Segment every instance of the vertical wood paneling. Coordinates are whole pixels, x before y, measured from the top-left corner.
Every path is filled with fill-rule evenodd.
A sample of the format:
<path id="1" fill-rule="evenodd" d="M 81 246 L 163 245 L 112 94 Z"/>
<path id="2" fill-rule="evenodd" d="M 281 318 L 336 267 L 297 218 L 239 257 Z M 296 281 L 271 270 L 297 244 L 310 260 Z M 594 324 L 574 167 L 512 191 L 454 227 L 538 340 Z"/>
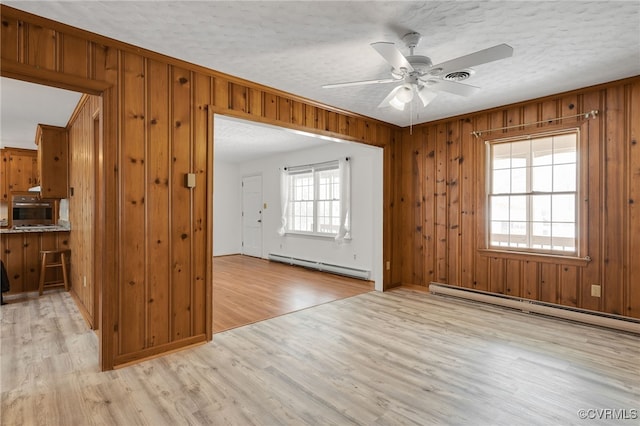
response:
<path id="1" fill-rule="evenodd" d="M 61 56 L 62 60 L 61 68 L 61 72 L 81 77 L 89 77 L 89 66 L 90 62 L 88 57 L 89 51 L 87 41 L 79 38 L 68 35 L 65 35 L 61 37 L 62 52 Z"/>
<path id="2" fill-rule="evenodd" d="M 505 260 L 500 258 L 489 258 L 489 291 L 500 294 L 505 294 Z"/>
<path id="3" fill-rule="evenodd" d="M 582 173 L 586 173 L 586 181 L 589 188 L 584 188 L 588 200 L 586 214 L 586 224 L 592 231 L 587 234 L 587 250 L 585 254 L 591 256 L 594 260 L 580 270 L 581 276 L 580 289 L 581 301 L 580 306 L 586 309 L 597 310 L 602 309 L 602 299 L 591 296 L 591 285 L 602 283 L 602 242 L 606 236 L 602 222 L 602 199 L 604 188 L 603 175 L 603 158 L 605 158 L 602 132 L 605 130 L 601 119 L 589 121 L 587 125 L 587 144 L 586 151 L 587 159 L 580 166 Z M 593 91 L 583 95 L 583 107 L 585 111 L 598 110 L 602 113 L 603 105 L 600 91 Z"/>
<path id="4" fill-rule="evenodd" d="M 185 187 L 184 176 L 192 171 L 191 165 L 192 121 L 191 111 L 192 93 L 192 76 L 190 72 L 173 66 L 172 71 L 172 96 L 173 100 L 172 119 L 172 131 L 171 150 L 172 154 L 171 207 L 170 215 L 171 227 L 171 340 L 178 340 L 191 335 L 191 316 L 192 278 L 191 262 L 193 233 L 192 228 L 192 220 L 193 216 L 191 190 Z"/>
<path id="5" fill-rule="evenodd" d="M 292 101 L 286 98 L 278 97 L 278 120 L 284 123 L 292 123 Z"/>
<path id="6" fill-rule="evenodd" d="M 390 225 L 395 220 L 396 214 L 396 176 L 395 172 L 397 169 L 394 165 L 397 146 L 402 139 L 402 134 L 400 130 L 397 130 L 383 151 L 383 212 L 386 216 L 384 221 L 383 230 L 383 288 L 387 289 L 395 285 L 399 281 L 394 281 L 395 257 L 393 255 L 396 245 L 396 241 Z"/>
<path id="7" fill-rule="evenodd" d="M 26 233 L 23 240 L 24 258 L 24 267 L 23 271 L 24 275 L 24 290 L 29 292 L 38 290 L 39 277 L 40 273 L 40 234 L 36 233 Z"/>
<path id="8" fill-rule="evenodd" d="M 230 94 L 231 100 L 231 104 L 230 108 L 236 111 L 248 112 L 248 89 L 241 85 L 231 83 L 230 86 L 231 87 Z"/>
<path id="9" fill-rule="evenodd" d="M 305 110 L 304 105 L 300 102 L 295 101 L 291 101 L 291 123 L 298 125 L 304 125 L 304 118 Z"/>
<path id="10" fill-rule="evenodd" d="M 144 98 L 145 92 L 145 67 L 144 60 L 138 56 L 130 54 L 123 54 L 122 59 L 121 112 L 120 171 L 121 175 L 120 190 L 122 195 L 120 249 L 120 299 L 119 320 L 120 354 L 139 351 L 145 348 L 146 327 L 141 325 L 146 324 L 146 297 L 145 266 L 146 262 L 145 239 L 146 235 L 145 198 L 145 106 Z"/>
<path id="11" fill-rule="evenodd" d="M 0 37 L 0 51 L 2 51 L 2 57 L 7 58 L 13 61 L 19 61 L 19 33 L 20 27 L 17 20 L 3 16 L 1 24 L 2 26 L 2 37 Z"/>
<path id="12" fill-rule="evenodd" d="M 251 88 L 253 89 L 249 89 L 249 103 L 250 113 L 255 116 L 260 117 L 263 115 L 263 92 L 259 90 Z"/>
<path id="13" fill-rule="evenodd" d="M 486 173 L 485 164 L 486 148 L 480 139 L 474 138 L 474 157 L 464 164 L 474 163 L 476 180 L 475 178 L 474 187 L 476 206 L 476 220 L 475 224 L 476 238 L 476 242 L 475 249 L 485 246 L 486 234 L 485 230 L 486 210 L 478 207 L 484 205 L 485 191 L 485 177 Z M 488 290 L 487 272 L 488 266 L 488 261 L 487 257 L 479 255 L 474 249 L 475 256 L 474 275 L 473 288 L 480 290 Z M 475 129 L 482 129 L 491 128 L 488 115 L 482 115 L 474 118 Z"/>
<path id="14" fill-rule="evenodd" d="M 412 197 L 415 201 L 413 208 L 413 216 L 412 220 L 415 225 L 413 228 L 412 237 L 414 250 L 413 251 L 413 265 L 420 265 L 426 255 L 424 243 L 424 232 L 423 228 L 425 213 L 424 197 L 425 189 L 423 186 L 425 183 L 423 179 L 419 178 L 425 174 L 424 166 L 425 164 L 424 143 L 423 138 L 417 137 L 412 139 L 411 160 L 411 183 Z M 424 268 L 413 268 L 413 274 L 410 282 L 425 282 Z"/>
<path id="15" fill-rule="evenodd" d="M 448 145 L 447 124 L 439 124 L 435 130 L 436 146 L 435 183 L 436 187 L 435 196 L 435 225 L 436 245 L 435 254 L 436 268 L 435 277 L 440 282 L 448 282 L 447 251 L 447 247 L 448 233 L 447 229 L 448 223 L 447 206 L 448 200 L 447 187 Z"/>
<path id="16" fill-rule="evenodd" d="M 55 31 L 50 29 L 35 25 L 29 25 L 26 38 L 27 48 L 27 63 L 33 66 L 54 71 L 56 70 L 57 48 L 57 36 Z"/>
<path id="17" fill-rule="evenodd" d="M 519 297 L 522 295 L 522 261 L 516 260 L 508 259 L 505 266 L 506 268 L 505 294 L 512 296 Z"/>
<path id="18" fill-rule="evenodd" d="M 206 284 L 208 261 L 195 261 L 199 259 L 207 259 L 209 239 L 207 234 L 208 208 L 210 201 L 208 194 L 211 189 L 211 177 L 213 172 L 208 163 L 211 148 L 208 130 L 208 122 L 210 114 L 206 107 L 212 102 L 209 95 L 211 93 L 210 78 L 198 74 L 194 80 L 194 103 L 197 108 L 195 112 L 193 134 L 193 170 L 196 174 L 196 186 L 193 190 L 194 209 L 193 213 L 194 223 L 193 233 L 194 245 L 192 260 L 193 274 L 195 278 L 192 297 L 193 312 L 206 312 L 207 307 L 207 293 Z M 205 315 L 192 315 L 193 327 L 193 335 L 204 334 L 207 329 L 207 320 Z"/>
<path id="19" fill-rule="evenodd" d="M 604 226 L 606 236 L 603 255 L 606 266 L 602 291 L 604 311 L 623 315 L 623 291 L 626 278 L 624 271 L 624 241 L 627 234 L 626 217 L 625 212 L 629 203 L 624 197 L 626 190 L 626 181 L 625 177 L 626 167 L 625 155 L 626 147 L 624 142 L 625 134 L 625 115 L 621 113 L 624 107 L 624 86 L 619 86 L 607 90 L 606 102 L 605 169 L 605 186 L 608 190 L 604 193 Z"/>
<path id="20" fill-rule="evenodd" d="M 473 128 L 471 120 L 466 119 L 462 121 L 461 142 L 461 154 L 458 162 L 461 175 L 460 176 L 459 188 L 461 200 L 460 243 L 461 247 L 460 252 L 460 271 L 461 275 L 459 284 L 464 287 L 472 288 L 474 278 L 476 230 L 475 232 L 475 213 L 476 207 L 474 198 L 475 192 L 475 157 L 474 153 L 477 142 L 475 137 L 471 135 Z"/>
<path id="21" fill-rule="evenodd" d="M 412 158 L 410 150 L 405 149 L 396 151 L 395 158 L 399 166 L 396 170 L 396 175 L 394 180 L 397 182 L 396 201 L 398 208 L 398 220 L 407 224 L 412 223 L 412 218 L 413 210 L 409 207 L 412 197 L 410 193 L 412 181 Z M 405 255 L 395 258 L 393 270 L 396 282 L 406 283 L 411 281 L 413 270 L 413 255 L 410 253 L 413 248 L 413 226 L 402 227 L 399 235 L 397 235 L 397 250 Z M 406 133 L 403 133 L 401 144 L 410 143 Z"/>
<path id="22" fill-rule="evenodd" d="M 541 301 L 552 303 L 556 303 L 558 290 L 557 285 L 558 266 L 553 264 L 545 263 L 540 264 L 540 292 L 539 297 Z"/>
<path id="23" fill-rule="evenodd" d="M 338 114 L 338 132 L 342 134 L 349 135 L 350 135 L 350 125 L 348 117 L 343 114 Z"/>
<path id="24" fill-rule="evenodd" d="M 424 159 L 425 162 L 424 169 L 427 173 L 419 178 L 423 182 L 424 190 L 424 198 L 423 207 L 424 215 L 422 223 L 423 230 L 426 260 L 424 260 L 424 275 L 426 278 L 426 284 L 436 280 L 436 270 L 435 257 L 437 243 L 435 222 L 436 218 L 436 178 L 434 174 L 427 172 L 435 170 L 436 166 L 436 136 L 434 132 L 427 128 L 416 130 L 425 143 L 424 148 Z"/>
<path id="25" fill-rule="evenodd" d="M 0 199 L 4 202 L 9 202 L 9 188 L 8 179 L 9 157 L 9 152 L 4 149 L 0 149 L 0 186 Z"/>
<path id="26" fill-rule="evenodd" d="M 559 298 L 558 303 L 567 306 L 577 306 L 577 288 L 576 284 L 577 280 L 577 268 L 573 266 L 559 266 L 559 281 L 558 285 L 559 289 Z"/>
<path id="27" fill-rule="evenodd" d="M 264 117 L 273 120 L 278 120 L 278 97 L 274 94 L 268 93 L 264 93 Z"/>
<path id="28" fill-rule="evenodd" d="M 628 148 L 629 168 L 629 173 L 627 174 L 629 191 L 628 202 L 629 219 L 627 258 L 629 263 L 627 282 L 627 301 L 625 315 L 640 318 L 640 263 L 635 260 L 640 250 L 640 100 L 640 81 L 629 85 L 626 108 L 628 108 L 627 122 L 629 123 L 629 136 L 624 142 Z"/>
<path id="29" fill-rule="evenodd" d="M 230 83 L 225 79 L 216 76 L 214 84 L 214 98 L 215 102 L 219 107 L 227 109 L 227 108 L 231 109 L 232 107 L 230 98 L 230 94 L 229 87 Z"/>
<path id="30" fill-rule="evenodd" d="M 148 291 L 148 346 L 156 346 L 170 342 L 170 332 L 168 319 L 170 315 L 170 281 L 171 273 L 169 257 L 170 244 L 169 201 L 170 170 L 171 156 L 169 142 L 169 135 L 172 124 L 169 119 L 169 107 L 165 99 L 169 98 L 169 65 L 150 60 L 147 67 L 148 115 L 148 132 L 149 142 L 147 146 L 147 194 L 145 202 L 148 232 L 151 237 L 146 240 L 148 261 L 151 266 L 147 271 Z"/>
<path id="31" fill-rule="evenodd" d="M 317 121 L 317 110 L 314 106 L 310 105 L 305 105 L 304 110 L 304 120 L 303 122 L 304 126 L 314 128 L 312 127 L 316 127 Z"/>
<path id="32" fill-rule="evenodd" d="M 453 121 L 447 130 L 447 143 L 448 147 L 447 160 L 447 190 L 448 194 L 447 201 L 447 229 L 448 233 L 447 242 L 447 254 L 448 282 L 456 285 L 460 285 L 460 231 L 460 191 L 461 187 L 460 182 L 461 149 L 460 138 L 460 121 Z"/>
<path id="33" fill-rule="evenodd" d="M 328 118 L 328 111 L 327 111 L 320 109 L 316 109 L 316 128 L 322 130 L 326 130 L 328 126 L 327 122 Z"/>
<path id="34" fill-rule="evenodd" d="M 5 265 L 10 284 L 10 290 L 9 294 L 20 293 L 27 291 L 26 288 L 24 273 L 25 254 L 23 248 L 23 240 L 22 236 L 14 238 L 12 234 L 3 234 L 2 239 L 3 261 Z"/>
<path id="35" fill-rule="evenodd" d="M 87 319 L 94 328 L 97 326 L 95 304 L 95 298 L 96 286 L 94 280 L 94 253 L 96 244 L 94 235 L 95 178 L 95 160 L 96 130 L 93 126 L 99 126 L 100 122 L 96 118 L 100 111 L 100 97 L 94 96 L 86 96 L 81 99 L 78 112 L 67 128 L 69 145 L 69 184 L 73 189 L 69 197 L 69 220 L 73 227 L 73 231 L 69 236 L 69 246 L 71 250 L 71 263 L 70 274 L 72 291 L 76 293 L 77 298 L 83 306 Z M 97 134 L 99 138 L 99 128 Z"/>
<path id="36" fill-rule="evenodd" d="M 325 111 L 325 129 L 329 131 L 337 133 L 338 131 L 339 121 L 337 113 L 331 111 L 327 111 L 326 113 Z"/>
<path id="37" fill-rule="evenodd" d="M 523 273 L 523 297 L 529 299 L 538 300 L 540 296 L 540 285 L 539 268 L 540 264 L 538 262 L 530 261 L 525 261 L 523 265 L 524 270 Z"/>

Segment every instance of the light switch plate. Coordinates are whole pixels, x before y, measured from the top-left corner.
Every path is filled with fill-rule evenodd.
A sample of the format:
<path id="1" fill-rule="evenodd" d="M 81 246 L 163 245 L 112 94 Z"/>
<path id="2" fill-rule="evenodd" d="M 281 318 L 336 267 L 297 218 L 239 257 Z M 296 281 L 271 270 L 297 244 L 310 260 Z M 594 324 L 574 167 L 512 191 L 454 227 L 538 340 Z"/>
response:
<path id="1" fill-rule="evenodd" d="M 187 173 L 185 176 L 185 186 L 188 188 L 194 188 L 196 185 L 196 175 L 193 173 Z"/>

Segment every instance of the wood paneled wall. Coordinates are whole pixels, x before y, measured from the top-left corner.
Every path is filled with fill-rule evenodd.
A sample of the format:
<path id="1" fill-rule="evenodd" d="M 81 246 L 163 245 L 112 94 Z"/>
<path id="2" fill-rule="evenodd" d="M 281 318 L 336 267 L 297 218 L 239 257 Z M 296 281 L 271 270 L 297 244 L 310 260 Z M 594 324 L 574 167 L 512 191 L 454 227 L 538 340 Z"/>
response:
<path id="1" fill-rule="evenodd" d="M 102 96 L 103 136 L 97 155 L 98 178 L 94 213 L 100 217 L 96 227 L 96 239 L 101 251 L 95 266 L 102 286 L 100 323 L 101 367 L 106 369 L 212 339 L 211 288 L 212 183 L 213 177 L 212 116 L 214 112 L 385 147 L 385 174 L 392 170 L 390 147 L 398 131 L 394 126 L 324 106 L 314 102 L 138 48 L 1 5 L 1 75 Z M 384 232 L 385 244 L 384 259 L 390 260 L 390 222 L 387 218 Z M 185 173 L 196 173 L 196 188 L 185 188 Z M 390 180 L 385 178 L 385 200 L 389 200 Z"/>
<path id="2" fill-rule="evenodd" d="M 99 325 L 96 320 L 97 310 L 97 288 L 94 272 L 96 245 L 100 243 L 95 238 L 94 214 L 96 186 L 95 182 L 96 168 L 95 147 L 98 143 L 101 102 L 101 97 L 93 95 L 84 95 L 69 122 L 67 126 L 69 145 L 69 218 L 72 228 L 70 235 L 69 244 L 71 251 L 71 290 L 75 295 L 77 300 L 81 305 L 85 317 L 94 329 Z"/>
<path id="3" fill-rule="evenodd" d="M 395 191 L 393 197 L 393 282 L 427 285 L 432 281 L 627 316 L 640 319 L 640 263 L 637 259 L 640 247 L 640 145 L 640 77 L 524 103 L 440 121 L 404 130 L 401 142 L 395 146 Z M 579 148 L 582 187 L 581 222 L 585 249 L 581 256 L 589 256 L 591 260 L 576 262 L 559 258 L 504 254 L 485 251 L 485 146 L 484 139 L 473 136 L 471 132 L 516 125 L 544 121 L 537 125 L 491 133 L 487 138 L 492 139 L 508 136 L 524 130 L 528 133 L 566 126 L 581 126 L 584 138 Z M 559 121 L 558 117 L 580 114 L 597 109 L 600 115 L 594 119 L 573 118 Z M 591 297 L 592 284 L 602 285 L 602 297 Z"/>

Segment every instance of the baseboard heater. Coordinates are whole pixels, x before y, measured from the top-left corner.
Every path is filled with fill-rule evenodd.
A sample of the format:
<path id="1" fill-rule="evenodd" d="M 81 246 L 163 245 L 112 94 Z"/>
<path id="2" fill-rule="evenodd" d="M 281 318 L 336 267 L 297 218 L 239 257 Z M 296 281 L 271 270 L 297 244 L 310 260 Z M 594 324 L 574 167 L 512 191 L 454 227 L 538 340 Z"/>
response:
<path id="1" fill-rule="evenodd" d="M 291 265 L 301 266 L 307 268 L 322 271 L 364 280 L 368 280 L 370 275 L 370 271 L 337 265 L 314 261 L 307 260 L 293 257 L 270 253 L 268 257 L 269 260 L 283 263 Z"/>
<path id="2" fill-rule="evenodd" d="M 439 283 L 431 282 L 428 290 L 433 294 L 443 295 L 466 299 L 510 308 L 526 312 L 536 313 L 589 324 L 619 330 L 636 334 L 640 334 L 640 320 L 622 316 L 544 302 L 470 289 L 463 288 Z"/>

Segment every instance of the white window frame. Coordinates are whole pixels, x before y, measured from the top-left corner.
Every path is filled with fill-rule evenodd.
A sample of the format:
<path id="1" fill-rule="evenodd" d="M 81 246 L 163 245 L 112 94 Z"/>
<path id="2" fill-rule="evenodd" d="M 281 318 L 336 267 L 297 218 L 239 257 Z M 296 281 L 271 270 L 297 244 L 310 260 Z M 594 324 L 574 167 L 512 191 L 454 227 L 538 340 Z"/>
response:
<path id="1" fill-rule="evenodd" d="M 334 238 L 338 235 L 340 227 L 340 207 L 343 181 L 341 181 L 339 160 L 301 166 L 287 167 L 286 170 L 288 182 L 285 186 L 289 192 L 288 197 L 287 205 L 285 234 L 303 235 Z M 311 207 L 313 211 L 311 216 L 307 215 L 306 217 L 311 217 L 312 223 L 312 230 L 295 229 L 296 217 L 294 213 L 296 204 L 305 200 L 296 200 L 294 196 L 296 190 L 294 181 L 303 175 L 310 175 L 312 182 L 312 198 L 305 201 L 311 203 Z M 331 215 L 330 217 L 338 220 L 337 229 L 335 232 L 324 232 L 319 229 L 319 214 L 318 203 L 328 201 L 338 203 L 338 211 L 337 216 Z M 327 171 L 337 171 L 338 186 L 337 190 L 332 190 L 332 199 L 319 199 L 320 187 L 320 182 L 319 175 Z M 347 229 L 351 229 L 348 223 Z M 350 222 L 350 217 L 346 219 Z M 349 239 L 350 235 L 345 238 Z"/>
<path id="2" fill-rule="evenodd" d="M 490 250 L 501 250 L 540 254 L 549 254 L 571 257 L 580 256 L 581 240 L 583 233 L 580 227 L 580 220 L 582 212 L 580 210 L 580 183 L 581 179 L 580 164 L 580 156 L 581 136 L 579 128 L 572 128 L 486 141 L 487 148 L 486 177 L 486 196 L 485 203 L 487 214 L 485 222 L 486 230 L 486 247 Z M 496 145 L 507 143 L 511 144 L 528 140 L 533 144 L 535 140 L 568 134 L 575 135 L 575 162 L 562 164 L 575 164 L 575 191 L 554 191 L 553 186 L 550 191 L 532 191 L 532 175 L 535 167 L 530 163 L 526 164 L 526 189 L 522 192 L 510 192 L 493 193 L 494 184 L 493 149 Z M 553 235 L 550 235 L 551 246 L 547 248 L 533 246 L 542 244 L 535 241 L 532 228 L 535 222 L 533 216 L 532 197 L 548 195 L 551 197 L 563 194 L 572 194 L 575 201 L 573 222 L 553 221 L 551 216 L 550 220 L 543 223 L 551 227 L 556 223 L 573 223 L 575 227 L 573 240 L 574 250 L 557 249 L 553 247 Z M 525 220 L 526 232 L 519 247 L 511 245 L 516 242 L 511 233 L 507 234 L 506 245 L 492 244 L 492 222 L 494 218 L 492 212 L 492 198 L 503 197 L 520 196 L 526 197 Z M 524 221 L 509 220 L 499 220 L 508 223 L 511 228 L 512 222 L 521 223 Z M 508 169 L 502 169 L 512 171 L 517 168 L 512 163 Z M 529 160 L 531 160 L 533 149 L 530 147 Z"/>

